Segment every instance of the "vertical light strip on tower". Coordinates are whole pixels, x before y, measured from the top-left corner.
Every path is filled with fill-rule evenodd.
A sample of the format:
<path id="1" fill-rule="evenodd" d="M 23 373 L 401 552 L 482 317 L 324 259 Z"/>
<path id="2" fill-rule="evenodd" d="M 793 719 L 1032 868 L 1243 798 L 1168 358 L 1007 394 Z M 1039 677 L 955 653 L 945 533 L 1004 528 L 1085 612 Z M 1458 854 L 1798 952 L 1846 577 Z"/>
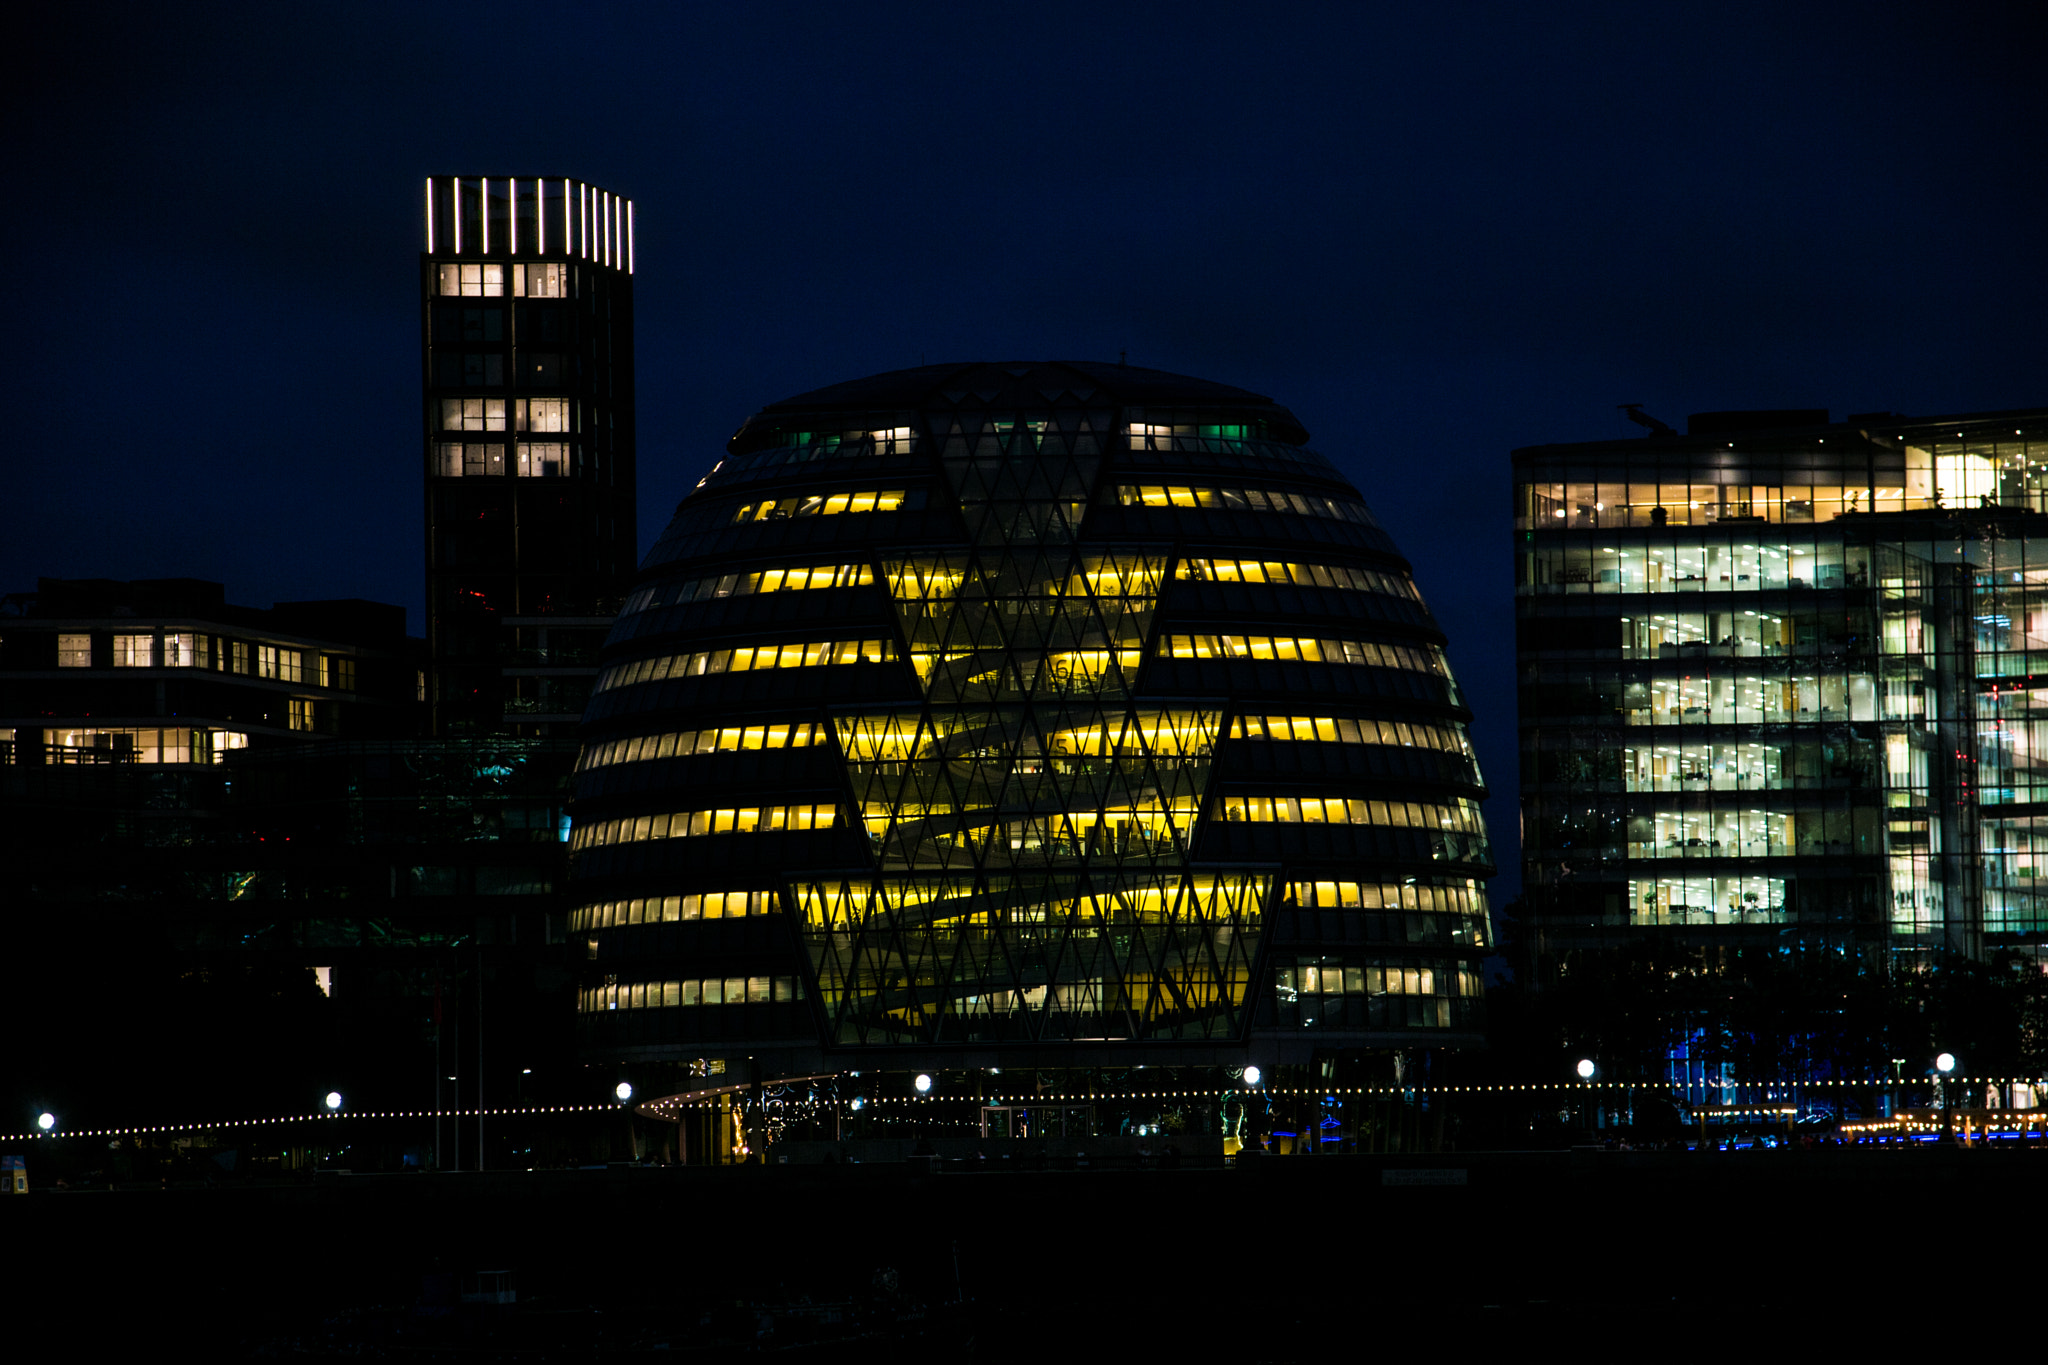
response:
<path id="1" fill-rule="evenodd" d="M 626 266 L 629 275 L 634 272 L 634 211 L 632 201 L 627 201 L 626 208 Z"/>
<path id="2" fill-rule="evenodd" d="M 517 191 L 517 178 L 508 178 L 508 202 L 510 229 L 509 251 L 516 255 L 519 249 L 518 234 Z"/>
<path id="3" fill-rule="evenodd" d="M 435 250 L 435 227 L 433 197 L 433 178 L 426 179 L 426 225 L 427 249 L 430 254 Z"/>
<path id="4" fill-rule="evenodd" d="M 570 212 L 569 180 L 563 179 L 563 204 L 564 222 L 563 233 L 564 243 L 563 250 L 565 255 L 570 254 L 573 249 L 573 229 Z"/>
<path id="5" fill-rule="evenodd" d="M 486 255 L 490 254 L 489 220 L 488 187 L 488 178 L 479 178 L 480 194 L 480 209 L 482 220 L 482 253 Z"/>
<path id="6" fill-rule="evenodd" d="M 453 223 L 453 238 L 452 249 L 455 254 L 460 254 L 463 247 L 461 200 L 461 177 L 454 177 L 452 181 Z"/>

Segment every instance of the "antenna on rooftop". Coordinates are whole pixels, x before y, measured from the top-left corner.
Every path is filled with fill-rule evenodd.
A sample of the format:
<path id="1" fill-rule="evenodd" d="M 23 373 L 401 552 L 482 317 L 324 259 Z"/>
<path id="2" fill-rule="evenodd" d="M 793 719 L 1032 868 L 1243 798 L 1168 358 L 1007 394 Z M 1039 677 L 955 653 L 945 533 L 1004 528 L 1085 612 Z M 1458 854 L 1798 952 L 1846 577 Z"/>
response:
<path id="1" fill-rule="evenodd" d="M 1616 406 L 1633 422 L 1649 430 L 1652 435 L 1677 435 L 1676 431 L 1666 423 L 1641 411 L 1642 403 L 1624 403 Z"/>

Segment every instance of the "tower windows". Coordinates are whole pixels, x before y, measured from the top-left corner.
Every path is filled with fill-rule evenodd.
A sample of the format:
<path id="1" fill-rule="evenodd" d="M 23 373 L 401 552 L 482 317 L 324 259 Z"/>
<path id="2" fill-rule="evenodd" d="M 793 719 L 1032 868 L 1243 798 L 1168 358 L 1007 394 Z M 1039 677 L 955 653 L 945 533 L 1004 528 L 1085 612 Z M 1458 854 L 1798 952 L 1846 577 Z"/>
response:
<path id="1" fill-rule="evenodd" d="M 493 262 L 474 263 L 441 263 L 438 268 L 438 292 L 443 296 L 488 297 L 502 296 L 504 292 L 504 266 Z"/>
<path id="2" fill-rule="evenodd" d="M 466 431 L 506 431 L 506 400 L 483 398 L 449 398 L 441 400 L 442 429 Z"/>

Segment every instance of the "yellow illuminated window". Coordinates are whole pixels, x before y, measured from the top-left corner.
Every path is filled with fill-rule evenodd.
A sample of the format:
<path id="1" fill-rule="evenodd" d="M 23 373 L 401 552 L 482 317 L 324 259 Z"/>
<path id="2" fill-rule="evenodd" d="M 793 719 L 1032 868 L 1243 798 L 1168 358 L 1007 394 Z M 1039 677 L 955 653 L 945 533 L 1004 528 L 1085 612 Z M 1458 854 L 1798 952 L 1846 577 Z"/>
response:
<path id="1" fill-rule="evenodd" d="M 1449 676 L 1441 651 L 1434 646 L 1392 645 L 1359 640 L 1235 635 L 1172 635 L 1161 638 L 1159 649 L 1161 657 L 1288 660 L 1411 670 Z"/>
<path id="2" fill-rule="evenodd" d="M 812 722 L 787 722 L 638 736 L 605 742 L 585 748 L 579 760 L 579 770 L 659 758 L 682 757 L 708 753 L 809 746 L 826 742 L 826 727 Z"/>
<path id="3" fill-rule="evenodd" d="M 538 298 L 563 298 L 569 277 L 568 267 L 559 263 L 524 263 L 513 265 L 513 292 L 515 296 Z"/>
<path id="4" fill-rule="evenodd" d="M 566 433 L 574 429 L 572 400 L 559 398 L 516 399 L 514 410 L 514 426 L 516 430 L 541 433 Z"/>
<path id="5" fill-rule="evenodd" d="M 63 668 L 89 668 L 91 664 L 91 635 L 82 634 L 60 634 L 58 638 L 58 667 Z"/>
<path id="6" fill-rule="evenodd" d="M 290 698 L 288 702 L 288 728 L 294 730 L 311 731 L 314 727 L 314 702 L 308 699 Z"/>
<path id="7" fill-rule="evenodd" d="M 438 270 L 438 292 L 444 296 L 493 297 L 502 296 L 504 292 L 503 266 L 498 263 L 442 263 Z"/>
<path id="8" fill-rule="evenodd" d="M 1230 822 L 1334 823 L 1402 827 L 1484 836 L 1485 828 L 1476 803 L 1462 798 L 1449 803 L 1403 802 L 1298 795 L 1234 794 L 1224 796 L 1224 818 Z"/>
<path id="9" fill-rule="evenodd" d="M 571 835 L 571 850 L 671 838 L 695 837 L 712 834 L 831 829 L 838 818 L 835 804 L 751 807 L 702 810 L 604 820 L 578 826 Z"/>
<path id="10" fill-rule="evenodd" d="M 708 919 L 755 917 L 779 913 L 779 900 L 775 892 L 763 890 L 734 890 L 645 897 L 595 903 L 572 910 L 568 926 L 573 932 L 646 924 L 684 922 Z"/>
<path id="11" fill-rule="evenodd" d="M 795 1002 L 806 998 L 803 979 L 791 976 L 719 978 L 620 983 L 579 988 L 577 1006 L 580 1013 L 604 1012 L 613 1010 Z"/>
<path id="12" fill-rule="evenodd" d="M 622 615 L 696 601 L 771 592 L 868 585 L 873 582 L 873 570 L 864 563 L 780 568 L 688 580 L 678 583 L 656 585 L 641 589 L 627 599 Z"/>
<path id="13" fill-rule="evenodd" d="M 695 652 L 690 654 L 663 656 L 615 665 L 603 671 L 593 692 L 663 679 L 779 668 L 891 662 L 897 657 L 893 640 L 866 639 L 792 643 Z"/>
<path id="14" fill-rule="evenodd" d="M 1329 498 L 1322 495 L 1272 490 L 1171 485 L 1123 485 L 1116 488 L 1119 505 L 1161 508 L 1191 508 L 1287 513 L 1375 526 L 1376 522 L 1363 503 Z"/>
<path id="15" fill-rule="evenodd" d="M 1180 561 L 1175 575 L 1182 580 L 1199 581 L 1288 584 L 1390 594 L 1420 600 L 1412 584 L 1406 577 L 1351 566 L 1226 559 L 1197 558 Z"/>
<path id="16" fill-rule="evenodd" d="M 732 524 L 858 512 L 916 510 L 924 506 L 922 490 L 879 490 L 825 495 L 793 496 L 747 504 L 738 509 L 732 519 Z"/>
<path id="17" fill-rule="evenodd" d="M 1483 886 L 1474 879 L 1463 879 L 1456 882 L 1420 885 L 1409 882 L 1385 883 L 1362 883 L 1350 881 L 1305 881 L 1290 884 L 1293 902 L 1307 909 L 1386 909 L 1462 915 L 1484 915 L 1487 905 Z"/>
<path id="18" fill-rule="evenodd" d="M 109 762 L 151 764 L 217 763 L 227 749 L 246 747 L 246 734 L 213 730 L 141 728 L 63 728 L 43 731 L 46 763 L 61 764 Z"/>
<path id="19" fill-rule="evenodd" d="M 441 399 L 441 426 L 443 430 L 476 431 L 506 431 L 506 404 L 504 399 L 470 398 Z"/>
<path id="20" fill-rule="evenodd" d="M 1469 741 L 1461 730 L 1417 722 L 1378 720 L 1368 718 L 1279 716 L 1240 716 L 1231 721 L 1230 739 L 1378 744 L 1429 748 L 1470 755 Z"/>

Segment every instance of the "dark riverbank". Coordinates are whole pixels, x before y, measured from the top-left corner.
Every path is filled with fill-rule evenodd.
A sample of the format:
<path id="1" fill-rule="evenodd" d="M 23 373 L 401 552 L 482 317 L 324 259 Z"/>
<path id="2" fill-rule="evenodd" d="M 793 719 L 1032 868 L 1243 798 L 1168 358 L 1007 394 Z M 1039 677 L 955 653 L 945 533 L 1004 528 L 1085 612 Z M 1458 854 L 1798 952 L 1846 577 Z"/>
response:
<path id="1" fill-rule="evenodd" d="M 1339 1349 L 1453 1343 L 1464 1332 L 1694 1332 L 1713 1322 L 1766 1326 L 1776 1340 L 1866 1347 L 1962 1301 L 1995 1315 L 2025 1302 L 2048 1153 L 2015 1147 L 1990 1150 L 1817 1149 L 1723 1154 L 1578 1152 L 1274 1159 L 1240 1169 L 1006 1171 L 979 1164 L 672 1168 L 375 1176 L 322 1173 L 305 1182 L 38 1193 L 0 1203 L 9 1245 L 14 1326 L 52 1343 L 83 1347 L 116 1336 L 191 1341 L 224 1355 L 309 1349 L 571 1359 L 665 1350 L 719 1357 L 769 1348 L 857 1359 L 906 1351 L 972 1360 L 1127 1358 L 1164 1351 L 1235 1360 L 1309 1360 Z M 516 1304 L 473 1301 L 511 1288 Z"/>

